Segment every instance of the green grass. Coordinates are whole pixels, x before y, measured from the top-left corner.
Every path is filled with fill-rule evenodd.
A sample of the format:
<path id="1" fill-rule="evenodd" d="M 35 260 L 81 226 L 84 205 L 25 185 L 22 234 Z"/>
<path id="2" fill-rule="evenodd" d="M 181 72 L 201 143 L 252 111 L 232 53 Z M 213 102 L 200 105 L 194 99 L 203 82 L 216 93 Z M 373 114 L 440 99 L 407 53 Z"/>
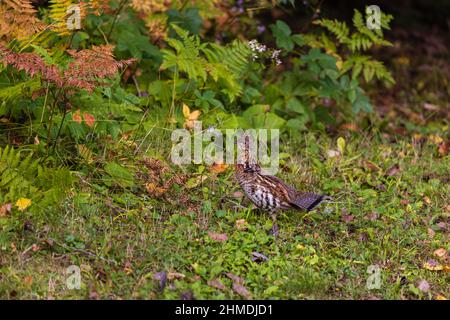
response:
<path id="1" fill-rule="evenodd" d="M 332 195 L 335 201 L 309 213 L 287 212 L 279 215 L 280 236 L 276 239 L 268 233 L 272 225 L 270 217 L 241 204 L 231 169 L 216 175 L 203 166 L 177 168 L 168 164 L 144 164 L 142 155 L 134 156 L 132 148 L 122 141 L 114 146 L 100 143 L 99 149 L 106 147 L 94 161 L 73 173 L 78 181 L 60 206 L 38 210 L 32 205 L 22 213 L 14 209 L 11 214 L 0 219 L 0 297 L 10 299 L 82 298 L 117 299 L 177 299 L 183 297 L 194 297 L 198 299 L 239 299 L 247 296 L 256 299 L 433 299 L 440 295 L 450 298 L 450 272 L 426 270 L 424 263 L 432 258 L 442 265 L 449 265 L 449 259 L 435 257 L 432 253 L 439 248 L 450 250 L 449 174 L 450 158 L 438 155 L 436 144 L 428 139 L 419 142 L 393 135 L 342 133 L 334 136 L 310 133 L 297 140 L 284 140 L 284 151 L 290 155 L 283 160 L 278 176 L 302 190 L 323 192 Z M 80 266 L 82 284 L 79 290 L 67 290 L 65 269 L 71 265 Z M 381 272 L 381 288 L 369 290 L 366 285 L 369 265 L 379 265 Z M 114 160 L 133 174 L 111 177 L 104 164 Z M 327 150 L 337 150 L 336 139 L 339 135 L 345 137 L 346 149 L 342 157 L 327 157 Z M 425 138 L 431 134 L 446 136 L 448 127 L 436 124 L 421 132 Z M 158 194 L 149 194 L 144 186 L 149 180 L 168 189 Z M 426 280 L 430 285 L 429 293 L 417 289 L 420 280 Z M 166 271 L 169 280 L 163 285 L 154 275 Z M 149 154 L 167 153 L 160 144 L 149 149 Z M 211 239 L 210 232 L 228 236 L 224 242 Z M 233 287 L 233 275 L 242 278 L 244 290 L 238 286 Z M 266 256 L 269 260 L 252 261 L 254 251 Z M 224 288 L 213 287 L 211 280 L 220 280 Z M 245 228 L 239 228 L 235 222 L 245 219 Z M 399 170 L 389 170 L 397 165 Z"/>

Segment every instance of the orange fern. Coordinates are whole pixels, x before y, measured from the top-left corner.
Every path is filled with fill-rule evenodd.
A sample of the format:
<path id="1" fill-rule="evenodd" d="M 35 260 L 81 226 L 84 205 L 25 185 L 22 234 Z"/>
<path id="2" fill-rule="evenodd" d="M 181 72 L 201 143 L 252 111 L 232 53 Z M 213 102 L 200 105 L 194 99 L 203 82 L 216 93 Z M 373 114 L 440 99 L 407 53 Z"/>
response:
<path id="1" fill-rule="evenodd" d="M 0 5 L 0 43 L 7 43 L 14 39 L 18 39 L 20 40 L 35 34 L 43 30 L 46 25 L 36 17 L 36 11 L 32 5 L 30 0 L 3 0 Z"/>

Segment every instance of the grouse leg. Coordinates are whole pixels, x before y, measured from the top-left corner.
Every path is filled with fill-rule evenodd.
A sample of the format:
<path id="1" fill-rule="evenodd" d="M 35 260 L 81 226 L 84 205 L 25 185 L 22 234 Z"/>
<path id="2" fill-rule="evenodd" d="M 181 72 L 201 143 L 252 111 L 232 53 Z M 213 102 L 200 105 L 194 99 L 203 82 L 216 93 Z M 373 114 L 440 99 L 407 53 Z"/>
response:
<path id="1" fill-rule="evenodd" d="M 277 224 L 275 212 L 271 212 L 270 216 L 271 216 L 273 223 L 272 227 L 270 231 L 270 232 L 275 238 L 279 235 L 279 231 L 278 224 Z"/>

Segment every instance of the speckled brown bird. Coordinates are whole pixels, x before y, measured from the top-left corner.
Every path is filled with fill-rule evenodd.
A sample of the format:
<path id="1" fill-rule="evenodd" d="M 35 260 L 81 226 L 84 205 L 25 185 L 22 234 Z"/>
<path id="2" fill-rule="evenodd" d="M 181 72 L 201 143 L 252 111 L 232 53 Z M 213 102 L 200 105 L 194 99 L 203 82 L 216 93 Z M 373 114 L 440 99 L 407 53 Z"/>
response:
<path id="1" fill-rule="evenodd" d="M 244 146 L 245 150 L 244 163 L 236 165 L 235 175 L 236 179 L 246 195 L 252 202 L 255 206 L 264 211 L 269 212 L 274 222 L 272 233 L 278 235 L 278 227 L 276 223 L 276 212 L 280 210 L 289 210 L 289 209 L 310 211 L 320 204 L 323 200 L 331 200 L 331 197 L 308 192 L 299 191 L 284 182 L 275 176 L 264 174 L 258 164 L 249 162 L 248 142 L 246 138 L 246 142 Z"/>

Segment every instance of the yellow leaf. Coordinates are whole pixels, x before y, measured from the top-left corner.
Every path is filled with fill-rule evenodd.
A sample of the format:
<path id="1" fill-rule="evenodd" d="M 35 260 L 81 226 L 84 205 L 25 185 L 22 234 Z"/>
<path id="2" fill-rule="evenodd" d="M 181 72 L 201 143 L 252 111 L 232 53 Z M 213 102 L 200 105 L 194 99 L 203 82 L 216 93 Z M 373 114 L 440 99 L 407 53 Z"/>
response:
<path id="1" fill-rule="evenodd" d="M 437 295 L 435 299 L 436 300 L 447 300 L 447 298 L 445 296 L 441 295 Z"/>
<path id="2" fill-rule="evenodd" d="M 160 187 L 155 184 L 155 183 L 150 182 L 145 185 L 146 189 L 149 194 L 149 195 L 154 196 L 160 196 L 166 192 L 166 189 Z"/>
<path id="3" fill-rule="evenodd" d="M 25 198 L 19 198 L 15 204 L 18 208 L 19 211 L 23 211 L 30 206 L 32 202 L 31 199 Z"/>
<path id="4" fill-rule="evenodd" d="M 183 115 L 185 119 L 184 127 L 188 129 L 192 129 L 194 126 L 194 121 L 196 121 L 199 117 L 201 115 L 201 111 L 200 110 L 196 110 L 192 112 L 190 112 L 190 108 L 185 104 L 183 102 L 183 107 L 182 109 Z"/>
<path id="5" fill-rule="evenodd" d="M 201 113 L 201 111 L 200 110 L 196 110 L 192 112 L 192 114 L 191 112 L 189 116 L 189 120 L 194 121 L 198 119 Z"/>
<path id="6" fill-rule="evenodd" d="M 434 135 L 430 135 L 428 138 L 429 141 L 437 145 L 438 145 L 443 142 L 443 140 L 440 136 Z"/>
<path id="7" fill-rule="evenodd" d="M 346 143 L 344 138 L 343 137 L 339 137 L 337 140 L 338 151 L 339 150 L 341 154 L 342 155 L 343 155 L 345 150 Z"/>
<path id="8" fill-rule="evenodd" d="M 182 113 L 183 111 L 183 116 L 187 119 L 189 119 L 190 112 L 190 108 L 185 104 L 183 102 Z"/>

